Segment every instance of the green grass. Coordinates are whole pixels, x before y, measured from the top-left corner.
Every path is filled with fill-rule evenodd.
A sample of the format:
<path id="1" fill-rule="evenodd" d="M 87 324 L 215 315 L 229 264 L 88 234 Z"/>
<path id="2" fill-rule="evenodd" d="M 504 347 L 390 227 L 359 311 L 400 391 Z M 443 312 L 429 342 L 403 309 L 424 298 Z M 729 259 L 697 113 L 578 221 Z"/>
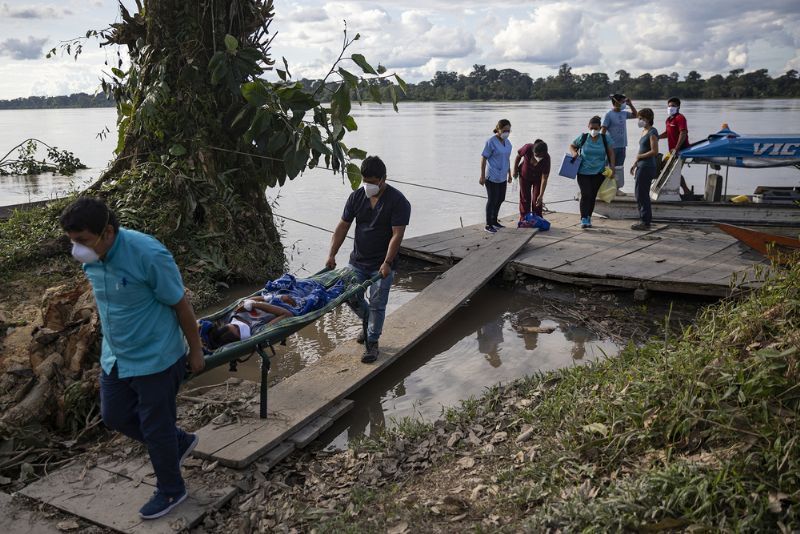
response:
<path id="1" fill-rule="evenodd" d="M 527 423 L 535 428 L 533 437 L 521 446 L 509 439 L 492 458 L 482 461 L 482 476 L 500 487 L 496 494 L 480 502 L 466 523 L 480 529 L 479 515 L 490 510 L 511 520 L 498 531 L 561 531 L 579 532 L 695 530 L 714 532 L 790 531 L 800 528 L 800 324 L 800 261 L 790 269 L 777 272 L 762 288 L 738 300 L 729 300 L 707 308 L 695 324 L 672 336 L 667 334 L 642 346 L 628 345 L 618 357 L 523 379 L 511 385 L 489 388 L 480 399 L 469 399 L 442 414 L 448 432 L 486 416 L 510 397 L 531 400 L 525 408 L 514 409 L 500 421 L 513 437 Z M 371 495 L 371 503 L 384 505 L 382 514 L 398 515 L 435 530 L 459 531 L 444 518 L 396 506 L 392 495 L 379 493 Z M 402 483 L 401 493 L 423 491 L 426 484 L 453 471 L 454 456 L 445 454 L 427 473 L 411 476 Z M 372 442 L 372 450 L 387 449 L 398 432 L 408 439 L 425 439 L 426 433 L 409 424 L 396 427 Z M 348 528 L 367 532 L 381 518 L 364 507 Z M 524 463 L 511 460 L 520 450 L 526 454 Z M 458 446 L 470 454 L 476 454 L 463 442 Z"/>

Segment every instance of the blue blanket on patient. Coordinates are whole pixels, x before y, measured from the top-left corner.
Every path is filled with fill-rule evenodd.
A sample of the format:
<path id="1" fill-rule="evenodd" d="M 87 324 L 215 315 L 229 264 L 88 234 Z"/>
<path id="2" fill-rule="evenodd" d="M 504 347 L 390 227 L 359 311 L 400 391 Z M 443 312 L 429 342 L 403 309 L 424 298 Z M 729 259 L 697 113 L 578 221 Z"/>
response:
<path id="1" fill-rule="evenodd" d="M 340 280 L 329 288 L 314 280 L 298 278 L 290 274 L 285 274 L 279 278 L 266 283 L 262 295 L 268 303 L 285 308 L 296 316 L 305 314 L 323 307 L 329 302 L 339 296 L 344 290 L 344 281 Z M 280 300 L 280 295 L 289 295 L 296 303 L 295 307 Z"/>

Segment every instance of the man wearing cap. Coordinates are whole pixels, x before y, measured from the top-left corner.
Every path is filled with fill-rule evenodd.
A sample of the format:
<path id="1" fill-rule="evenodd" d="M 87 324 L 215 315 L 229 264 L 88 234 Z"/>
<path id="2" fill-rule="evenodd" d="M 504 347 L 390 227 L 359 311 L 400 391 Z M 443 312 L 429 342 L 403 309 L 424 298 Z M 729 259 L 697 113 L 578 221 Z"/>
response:
<path id="1" fill-rule="evenodd" d="M 612 105 L 612 109 L 607 112 L 604 117 L 601 130 L 603 134 L 608 133 L 613 143 L 614 149 L 616 167 L 614 175 L 617 181 L 618 192 L 624 186 L 624 163 L 626 154 L 627 136 L 626 121 L 637 117 L 637 111 L 629 98 L 622 94 L 614 94 L 610 96 Z M 629 112 L 626 108 L 630 108 Z"/>

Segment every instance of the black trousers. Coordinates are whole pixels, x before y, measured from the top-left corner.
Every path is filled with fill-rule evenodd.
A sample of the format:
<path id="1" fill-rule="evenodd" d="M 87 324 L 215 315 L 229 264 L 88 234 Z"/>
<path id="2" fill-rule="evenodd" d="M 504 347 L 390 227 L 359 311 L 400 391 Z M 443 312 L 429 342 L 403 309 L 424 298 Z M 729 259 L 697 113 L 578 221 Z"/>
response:
<path id="1" fill-rule="evenodd" d="M 639 214 L 640 221 L 646 224 L 650 224 L 652 220 L 652 216 L 650 192 L 651 185 L 656 176 L 656 167 L 638 167 L 635 174 L 635 193 Z"/>
<path id="2" fill-rule="evenodd" d="M 594 210 L 597 195 L 602 184 L 605 178 L 601 173 L 588 175 L 578 173 L 577 180 L 581 192 L 580 205 L 580 218 L 591 217 Z"/>
<path id="3" fill-rule="evenodd" d="M 485 187 L 487 192 L 486 215 L 486 225 L 493 225 L 498 223 L 498 219 L 500 208 L 506 197 L 507 183 L 505 180 L 499 183 L 487 180 L 485 183 Z"/>

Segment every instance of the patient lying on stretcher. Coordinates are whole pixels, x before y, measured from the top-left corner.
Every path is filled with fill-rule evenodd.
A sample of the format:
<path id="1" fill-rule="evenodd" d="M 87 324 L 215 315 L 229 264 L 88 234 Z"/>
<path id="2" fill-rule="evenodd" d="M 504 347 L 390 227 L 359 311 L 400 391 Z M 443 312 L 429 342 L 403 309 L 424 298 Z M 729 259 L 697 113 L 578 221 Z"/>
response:
<path id="1" fill-rule="evenodd" d="M 207 351 L 212 351 L 226 344 L 246 340 L 266 326 L 270 325 L 289 317 L 304 315 L 322 307 L 342 293 L 345 284 L 341 280 L 327 288 L 317 281 L 305 279 L 298 279 L 288 273 L 273 281 L 268 281 L 260 295 L 247 298 L 222 321 L 213 322 L 206 320 L 199 321 L 199 327 L 204 346 Z"/>
<path id="2" fill-rule="evenodd" d="M 288 295 L 278 296 L 255 296 L 244 300 L 240 306 L 235 309 L 228 323 L 211 329 L 208 333 L 208 344 L 210 349 L 215 349 L 223 345 L 237 341 L 248 339 L 251 335 L 252 329 L 258 326 L 276 323 L 281 320 L 295 315 L 288 308 L 268 303 L 267 299 L 272 300 L 276 297 L 290 306 L 296 305 L 294 299 Z"/>

